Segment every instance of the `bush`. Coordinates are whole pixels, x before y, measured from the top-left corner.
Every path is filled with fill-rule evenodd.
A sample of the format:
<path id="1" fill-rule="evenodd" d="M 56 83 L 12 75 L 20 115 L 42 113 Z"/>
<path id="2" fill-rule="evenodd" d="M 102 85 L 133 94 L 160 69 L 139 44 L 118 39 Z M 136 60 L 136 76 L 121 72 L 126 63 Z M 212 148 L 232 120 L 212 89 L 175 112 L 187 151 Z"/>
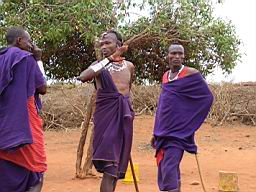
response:
<path id="1" fill-rule="evenodd" d="M 75 129 L 80 127 L 85 115 L 88 102 L 94 90 L 93 85 L 89 84 L 77 85 L 63 84 L 65 85 L 58 84 L 48 87 L 48 93 L 43 98 L 43 116 L 45 123 L 45 129 Z M 255 126 L 256 118 L 256 84 L 237 84 L 226 83 L 220 84 L 209 85 L 215 97 L 214 103 L 207 119 L 218 126 L 226 122 L 233 122 L 233 121 Z M 134 86 L 132 88 L 131 101 L 136 115 L 146 114 L 150 115 L 154 115 L 157 105 L 158 98 L 160 91 L 160 86 L 157 85 L 153 86 Z"/>

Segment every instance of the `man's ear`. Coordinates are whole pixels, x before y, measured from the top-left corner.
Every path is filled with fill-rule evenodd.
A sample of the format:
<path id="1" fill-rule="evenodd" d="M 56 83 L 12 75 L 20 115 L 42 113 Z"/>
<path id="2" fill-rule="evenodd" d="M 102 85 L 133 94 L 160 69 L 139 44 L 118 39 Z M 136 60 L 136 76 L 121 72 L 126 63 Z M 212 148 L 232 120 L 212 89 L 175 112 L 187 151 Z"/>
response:
<path id="1" fill-rule="evenodd" d="M 15 45 L 20 45 L 22 40 L 22 37 L 17 37 L 15 43 L 17 44 Z"/>
<path id="2" fill-rule="evenodd" d="M 122 43 L 119 41 L 117 41 L 116 46 L 117 44 L 117 48 L 122 47 Z"/>

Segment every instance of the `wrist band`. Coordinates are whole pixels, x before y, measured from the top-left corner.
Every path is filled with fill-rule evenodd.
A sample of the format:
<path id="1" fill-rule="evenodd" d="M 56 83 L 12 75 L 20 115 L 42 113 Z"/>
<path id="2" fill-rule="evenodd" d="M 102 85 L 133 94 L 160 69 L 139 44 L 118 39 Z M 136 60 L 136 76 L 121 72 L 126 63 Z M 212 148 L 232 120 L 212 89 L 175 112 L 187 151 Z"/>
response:
<path id="1" fill-rule="evenodd" d="M 103 68 L 110 62 L 109 59 L 106 58 L 96 64 L 89 67 L 95 72 L 98 72 L 99 71 Z"/>

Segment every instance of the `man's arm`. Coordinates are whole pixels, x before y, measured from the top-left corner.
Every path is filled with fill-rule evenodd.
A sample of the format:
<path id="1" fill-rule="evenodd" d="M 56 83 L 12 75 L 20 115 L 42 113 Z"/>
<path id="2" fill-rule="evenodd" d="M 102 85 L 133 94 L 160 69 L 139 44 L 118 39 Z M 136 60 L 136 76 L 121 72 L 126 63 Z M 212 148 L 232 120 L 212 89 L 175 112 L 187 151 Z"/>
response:
<path id="1" fill-rule="evenodd" d="M 100 62 L 96 61 L 89 66 L 91 67 L 89 67 L 81 73 L 77 79 L 83 82 L 89 81 L 91 80 L 99 74 L 102 69 L 110 63 L 110 60 L 108 59 L 104 59 Z"/>
<path id="2" fill-rule="evenodd" d="M 47 90 L 47 86 L 45 82 L 45 85 L 41 86 L 42 87 L 37 88 L 36 92 L 42 95 L 46 94 Z M 38 60 L 37 63 L 40 70 L 43 75 L 43 76 L 46 80 L 45 70 L 44 69 L 43 62 L 40 60 Z"/>
<path id="3" fill-rule="evenodd" d="M 44 83 L 44 84 L 37 88 L 36 89 L 36 93 L 43 95 L 46 94 L 47 90 L 47 87 L 45 77 L 45 73 L 43 65 L 43 62 L 41 61 L 42 55 L 42 50 L 35 45 L 33 45 L 33 47 L 32 52 L 34 57 L 37 62 L 36 69 L 36 84 L 42 84 L 43 81 Z"/>
<path id="4" fill-rule="evenodd" d="M 129 46 L 125 45 L 124 46 L 117 48 L 115 53 L 114 53 L 110 56 L 109 57 L 104 59 L 101 61 L 94 64 L 94 63 L 80 74 L 80 75 L 77 79 L 83 82 L 89 81 L 91 80 L 99 74 L 101 70 L 111 62 L 116 61 L 120 61 L 124 59 L 120 56 L 126 51 L 127 51 L 128 47 Z"/>
<path id="5" fill-rule="evenodd" d="M 42 95 L 46 94 L 47 90 L 47 86 L 45 85 L 42 86 L 36 89 L 36 92 Z"/>
<path id="6" fill-rule="evenodd" d="M 132 84 L 134 82 L 135 78 L 135 72 L 134 68 L 135 68 L 133 64 L 134 63 L 129 62 L 131 76 L 130 79 L 130 83 L 129 87 L 131 90 Z"/>
<path id="7" fill-rule="evenodd" d="M 47 85 L 45 76 L 43 66 L 42 60 L 41 62 L 37 61 L 36 70 L 35 75 L 36 73 L 36 77 L 35 80 L 36 86 L 38 85 L 40 86 L 36 88 L 36 93 L 43 95 L 46 94 L 47 90 Z M 41 67 L 39 66 L 42 65 Z"/>
<path id="8" fill-rule="evenodd" d="M 198 70 L 194 68 L 188 67 L 188 72 L 187 70 L 186 76 L 189 76 L 199 72 Z"/>

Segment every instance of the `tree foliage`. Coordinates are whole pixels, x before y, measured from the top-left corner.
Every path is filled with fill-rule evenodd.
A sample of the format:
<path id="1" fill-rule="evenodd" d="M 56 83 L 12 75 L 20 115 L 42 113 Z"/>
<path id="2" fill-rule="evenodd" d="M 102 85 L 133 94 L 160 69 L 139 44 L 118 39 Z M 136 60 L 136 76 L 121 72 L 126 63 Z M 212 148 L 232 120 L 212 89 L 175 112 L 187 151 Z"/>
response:
<path id="1" fill-rule="evenodd" d="M 113 2 L 106 0 L 72 0 L 68 1 L 54 0 L 33 0 L 20 3 L 12 1 L 5 1 L 0 7 L 0 42 L 4 44 L 4 34 L 8 26 L 19 25 L 25 26 L 32 34 L 33 38 L 39 46 L 44 49 L 44 61 L 46 64 L 47 75 L 51 78 L 62 80 L 72 78 L 79 74 L 81 70 L 87 67 L 96 59 L 94 50 L 95 38 L 108 29 L 115 28 L 123 34 L 130 48 L 125 57 L 136 65 L 136 81 L 139 83 L 148 82 L 152 83 L 157 82 L 161 79 L 163 72 L 167 69 L 168 65 L 166 61 L 167 49 L 170 43 L 174 41 L 179 41 L 185 46 L 186 52 L 186 59 L 185 64 L 196 68 L 202 72 L 205 76 L 213 71 L 216 67 L 220 67 L 225 74 L 231 72 L 240 56 L 239 48 L 240 41 L 236 35 L 234 26 L 229 22 L 214 17 L 213 10 L 213 5 L 207 0 L 145 0 L 142 4 L 134 3 L 130 0 Z M 149 16 L 142 16 L 137 20 L 131 23 L 126 22 L 125 18 L 131 16 L 129 13 L 132 7 L 149 11 Z"/>
<path id="2" fill-rule="evenodd" d="M 110 1 L 106 0 L 83 1 L 75 0 L 66 1 L 62 0 L 35 0 L 31 1 L 25 1 L 21 2 L 17 1 L 5 1 L 0 7 L 0 18 L 1 30 L 0 35 L 2 44 L 4 44 L 4 37 L 6 30 L 9 26 L 24 26 L 31 34 L 34 40 L 44 51 L 44 63 L 46 63 L 46 68 L 48 77 L 62 80 L 71 78 L 79 74 L 79 72 L 89 64 L 95 60 L 94 45 L 95 37 L 104 31 L 110 28 L 115 28 L 117 25 L 117 21 L 116 17 L 112 12 L 114 4 Z"/>
<path id="3" fill-rule="evenodd" d="M 218 18 L 214 18 L 213 13 L 213 5 L 208 1 L 202 0 L 196 0 L 190 1 L 186 0 L 180 1 L 153 0 L 149 1 L 150 17 L 143 17 L 131 25 L 125 25 L 124 32 L 127 37 L 131 37 L 139 33 L 143 33 L 144 37 L 140 38 L 138 41 L 134 41 L 132 48 L 130 49 L 129 56 L 136 65 L 141 66 L 137 70 L 137 74 L 140 78 L 137 80 L 149 79 L 152 81 L 159 81 L 167 66 L 166 62 L 167 50 L 170 43 L 177 40 L 185 46 L 186 54 L 186 59 L 185 64 L 189 66 L 194 67 L 201 71 L 205 76 L 213 71 L 216 67 L 220 67 L 223 72 L 230 73 L 236 64 L 236 61 L 240 58 L 239 47 L 240 41 L 235 33 L 235 29 L 231 22 L 226 22 Z"/>

